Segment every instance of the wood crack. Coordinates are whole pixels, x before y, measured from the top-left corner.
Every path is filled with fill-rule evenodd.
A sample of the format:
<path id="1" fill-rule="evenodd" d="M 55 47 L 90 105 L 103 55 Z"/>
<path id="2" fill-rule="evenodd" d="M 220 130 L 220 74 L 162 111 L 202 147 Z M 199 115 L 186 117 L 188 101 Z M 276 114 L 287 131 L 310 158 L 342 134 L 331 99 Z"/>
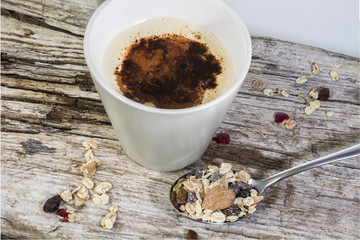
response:
<path id="1" fill-rule="evenodd" d="M 68 30 L 53 26 L 46 23 L 44 18 L 37 17 L 31 16 L 21 13 L 16 12 L 12 10 L 1 8 L 1 15 L 13 18 L 19 21 L 35 25 L 52 30 L 61 32 L 75 37 L 82 38 L 83 38 L 83 35 L 74 33 Z"/>

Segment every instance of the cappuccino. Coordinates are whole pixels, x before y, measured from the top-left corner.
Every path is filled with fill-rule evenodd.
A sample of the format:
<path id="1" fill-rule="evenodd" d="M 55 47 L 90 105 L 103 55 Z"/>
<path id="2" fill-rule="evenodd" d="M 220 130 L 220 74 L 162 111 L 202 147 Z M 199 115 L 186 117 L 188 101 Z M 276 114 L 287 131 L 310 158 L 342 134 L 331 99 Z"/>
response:
<path id="1" fill-rule="evenodd" d="M 204 27 L 187 20 L 171 17 L 160 17 L 146 20 L 118 33 L 109 43 L 104 54 L 101 69 L 103 78 L 123 95 L 137 102 L 150 106 L 161 108 L 172 109 L 192 107 L 211 101 L 225 92 L 232 84 L 234 76 L 231 59 L 219 39 L 212 33 Z"/>

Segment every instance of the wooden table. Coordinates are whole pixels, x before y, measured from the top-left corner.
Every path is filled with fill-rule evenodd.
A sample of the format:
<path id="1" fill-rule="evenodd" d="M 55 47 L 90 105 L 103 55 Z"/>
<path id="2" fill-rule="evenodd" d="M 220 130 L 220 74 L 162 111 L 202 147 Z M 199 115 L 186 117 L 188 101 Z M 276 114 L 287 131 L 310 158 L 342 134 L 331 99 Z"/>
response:
<path id="1" fill-rule="evenodd" d="M 272 238 L 307 239 L 311 238 L 328 239 L 332 238 L 355 239 L 360 237 L 359 227 L 359 180 L 360 168 L 359 159 L 355 158 L 314 169 L 295 176 L 277 184 L 266 191 L 264 200 L 252 216 L 232 224 L 217 225 L 197 223 L 181 216 L 172 208 L 168 195 L 171 184 L 187 171 L 212 164 L 219 159 L 233 164 L 234 168 L 246 170 L 256 178 L 265 178 L 278 172 L 358 143 L 360 130 L 359 119 L 359 59 L 308 46 L 261 37 L 253 37 L 253 57 L 249 73 L 218 131 L 230 133 L 231 139 L 230 145 L 211 143 L 207 151 L 196 163 L 180 171 L 162 173 L 145 169 L 127 157 L 119 144 L 92 82 L 83 54 L 83 36 L 87 22 L 95 9 L 95 1 L 54 0 L 50 1 L 36 0 L 29 1 L 15 0 L 3 0 L 1 16 L 2 32 L 2 84 L 1 221 L 3 238 L 88 238 L 93 239 L 126 238 L 184 238 L 188 228 L 196 231 L 201 239 L 215 238 L 264 239 Z M 79 169 L 84 160 L 81 142 L 89 139 L 100 145 L 95 155 L 102 163 L 94 178 L 96 182 L 103 181 L 111 182 L 114 186 L 110 193 L 110 205 L 95 206 L 90 200 L 76 212 L 83 216 L 83 220 L 72 223 L 60 222 L 56 215 L 43 212 L 42 207 L 46 199 L 61 191 L 77 188 L 83 176 Z M 332 92 L 329 101 L 321 101 L 321 107 L 311 115 L 304 115 L 305 102 L 298 95 L 319 87 L 327 87 Z M 100 226 L 101 219 L 107 212 L 111 203 L 119 207 L 118 217 L 112 230 L 106 230 Z M 259 90 L 252 89 L 251 83 L 257 79 L 263 80 L 269 89 L 282 89 L 289 93 L 289 97 L 277 95 L 267 97 Z M 293 130 L 287 130 L 273 121 L 274 112 L 287 112 L 298 124 Z M 310 67 L 313 61 L 323 68 L 318 75 L 312 75 Z M 302 85 L 295 85 L 295 79 L 304 75 L 309 76 L 309 81 Z M 339 81 L 333 82 L 327 73 L 331 70 L 337 70 Z M 331 110 L 335 111 L 332 117 L 326 117 L 325 113 Z M 333 66 L 342 63 L 338 70 Z"/>

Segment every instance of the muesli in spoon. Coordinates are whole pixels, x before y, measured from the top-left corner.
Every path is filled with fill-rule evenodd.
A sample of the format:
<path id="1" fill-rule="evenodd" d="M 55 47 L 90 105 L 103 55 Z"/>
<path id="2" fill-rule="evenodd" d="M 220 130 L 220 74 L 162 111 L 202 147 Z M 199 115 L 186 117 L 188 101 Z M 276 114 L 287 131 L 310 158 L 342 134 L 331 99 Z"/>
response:
<path id="1" fill-rule="evenodd" d="M 194 220 L 203 222 L 216 223 L 233 222 L 256 211 L 256 206 L 264 197 L 258 196 L 258 192 L 248 183 L 250 176 L 246 171 L 233 171 L 230 164 L 226 163 L 222 163 L 220 167 L 211 165 L 206 169 L 201 169 L 193 171 L 179 178 L 170 190 L 170 196 L 173 206 L 182 214 Z"/>
<path id="2" fill-rule="evenodd" d="M 207 169 L 195 170 L 179 178 L 170 189 L 170 199 L 174 207 L 183 215 L 194 220 L 202 222 L 215 223 L 234 222 L 254 212 L 258 203 L 264 198 L 261 195 L 267 187 L 277 182 L 293 175 L 322 165 L 360 155 L 360 144 L 354 146 L 287 170 L 279 173 L 269 178 L 262 180 L 256 180 L 251 178 L 249 174 L 244 171 L 233 171 L 229 163 L 222 163 L 220 167 L 210 165 Z"/>

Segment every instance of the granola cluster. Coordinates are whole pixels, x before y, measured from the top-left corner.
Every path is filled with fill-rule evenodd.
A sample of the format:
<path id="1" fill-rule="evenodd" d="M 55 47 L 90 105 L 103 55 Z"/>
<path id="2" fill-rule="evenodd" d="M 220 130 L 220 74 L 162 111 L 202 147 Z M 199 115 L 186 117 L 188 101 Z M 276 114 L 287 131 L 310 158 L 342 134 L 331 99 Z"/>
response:
<path id="1" fill-rule="evenodd" d="M 236 221 L 240 218 L 252 213 L 256 210 L 256 206 L 263 198 L 263 196 L 258 196 L 258 192 L 248 183 L 250 176 L 246 171 L 233 171 L 231 165 L 227 163 L 222 163 L 220 167 L 210 165 L 206 170 L 196 170 L 177 181 L 171 191 L 171 202 L 180 212 L 186 216 L 199 221 L 215 223 L 232 222 Z"/>

